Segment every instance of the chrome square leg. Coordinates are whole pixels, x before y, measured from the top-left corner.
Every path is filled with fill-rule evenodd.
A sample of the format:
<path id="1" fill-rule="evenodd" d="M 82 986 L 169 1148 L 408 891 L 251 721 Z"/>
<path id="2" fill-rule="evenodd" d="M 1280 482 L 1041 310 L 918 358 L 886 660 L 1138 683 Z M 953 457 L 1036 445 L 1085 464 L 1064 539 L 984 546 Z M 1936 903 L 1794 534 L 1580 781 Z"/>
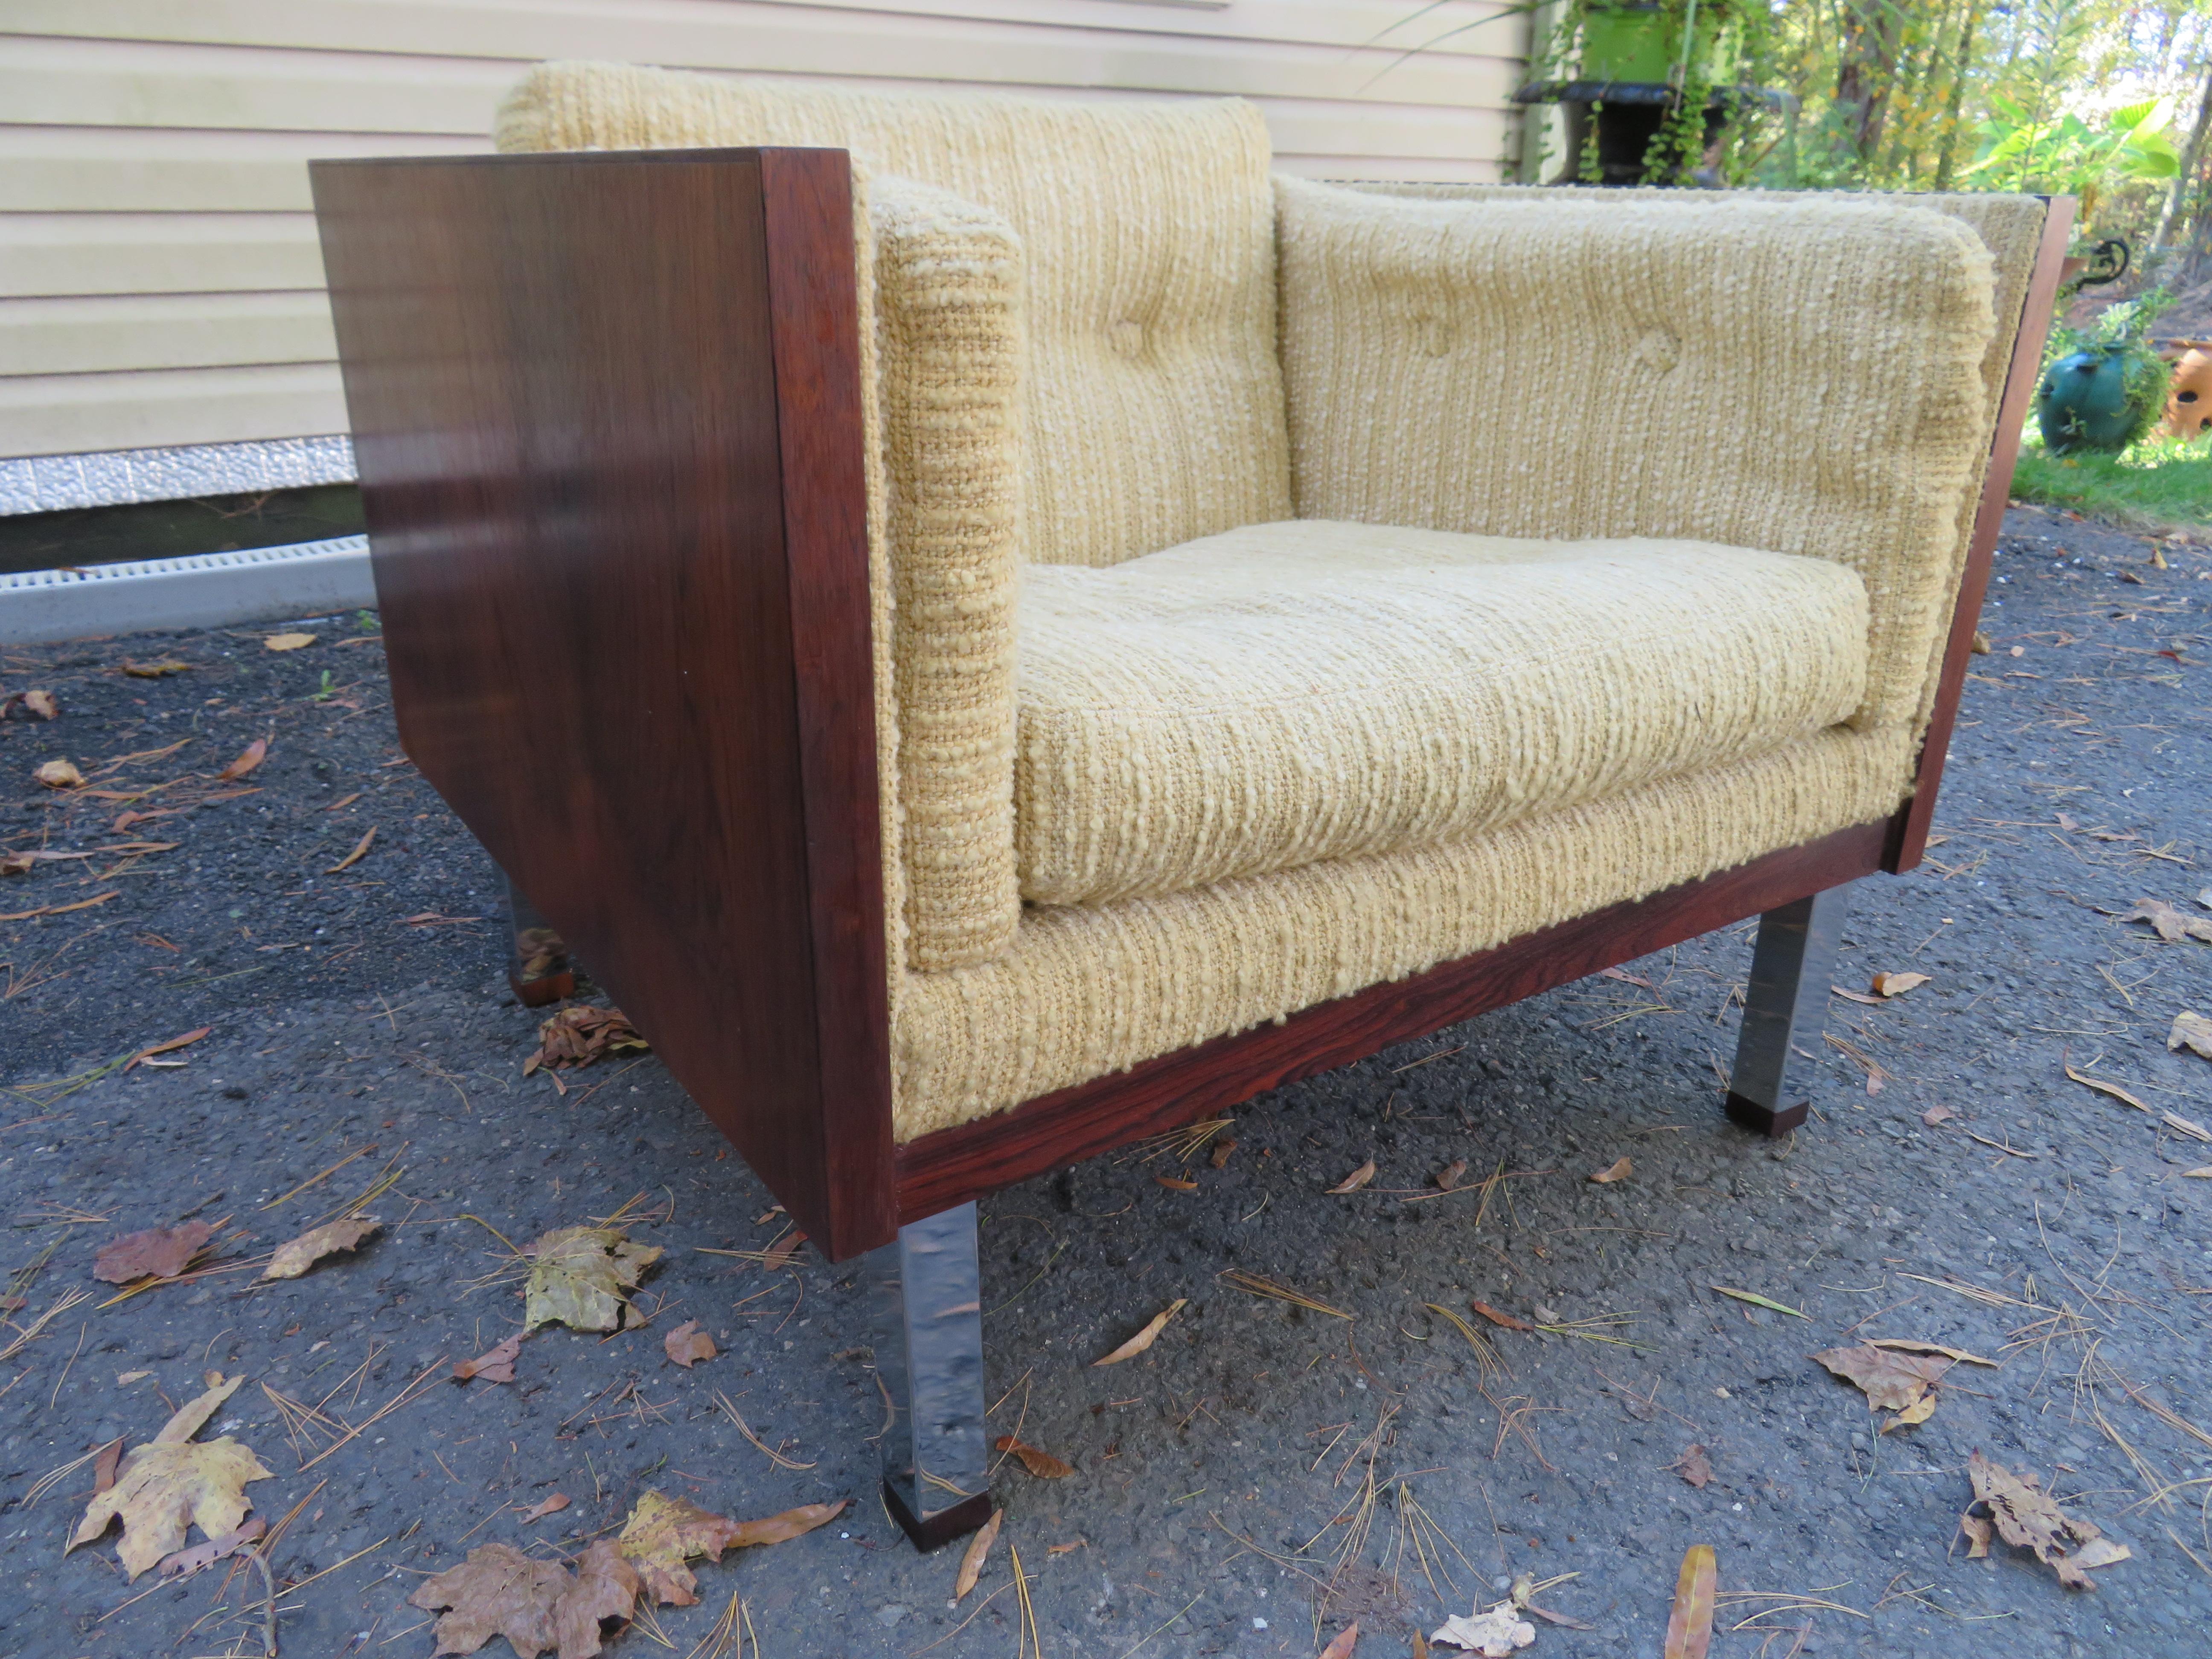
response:
<path id="1" fill-rule="evenodd" d="M 884 1486 L 890 1510 L 917 1547 L 927 1551 L 975 1529 L 989 1518 L 976 1208 L 973 1202 L 902 1228 L 897 1240 L 867 1255 L 864 1273 L 874 1313 L 876 1365 L 890 1413 L 881 1446 Z"/>
<path id="2" fill-rule="evenodd" d="M 1725 1109 L 1730 1119 L 1747 1129 L 1776 1137 L 1803 1123 L 1810 1109 L 1803 1087 L 1790 1085 L 1793 1047 L 1819 1041 L 1847 903 L 1848 883 L 1766 912 L 1760 918 L 1737 1053 Z M 1797 1057 L 1800 1078 L 1808 1062 Z"/>
<path id="3" fill-rule="evenodd" d="M 525 1006 L 542 1006 L 574 994 L 574 976 L 565 942 L 503 871 L 500 872 L 505 897 L 509 981 L 517 997 Z"/>

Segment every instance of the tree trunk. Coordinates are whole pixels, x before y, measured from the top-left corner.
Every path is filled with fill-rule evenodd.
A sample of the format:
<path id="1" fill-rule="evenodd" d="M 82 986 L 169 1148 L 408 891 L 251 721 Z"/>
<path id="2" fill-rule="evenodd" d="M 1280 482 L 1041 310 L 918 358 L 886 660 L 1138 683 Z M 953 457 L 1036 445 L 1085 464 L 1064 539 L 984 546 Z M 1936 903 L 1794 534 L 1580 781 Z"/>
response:
<path id="1" fill-rule="evenodd" d="M 1891 0 L 1846 0 L 1836 100 L 1853 111 L 1850 134 L 1853 149 L 1862 163 L 1871 161 L 1880 143 L 1896 73 L 1900 15 Z"/>
<path id="2" fill-rule="evenodd" d="M 1982 0 L 1968 0 L 1954 56 L 1938 161 L 1931 189 L 1938 194 L 1952 188 L 1955 158 L 1973 40 L 1979 19 Z"/>
<path id="3" fill-rule="evenodd" d="M 2164 248 L 2196 185 L 2196 175 L 2205 152 L 2209 127 L 2212 127 L 2212 68 L 2208 68 L 2203 89 L 2191 133 L 2182 154 L 2179 170 L 2173 180 L 2152 239 L 2150 252 L 2154 255 Z"/>

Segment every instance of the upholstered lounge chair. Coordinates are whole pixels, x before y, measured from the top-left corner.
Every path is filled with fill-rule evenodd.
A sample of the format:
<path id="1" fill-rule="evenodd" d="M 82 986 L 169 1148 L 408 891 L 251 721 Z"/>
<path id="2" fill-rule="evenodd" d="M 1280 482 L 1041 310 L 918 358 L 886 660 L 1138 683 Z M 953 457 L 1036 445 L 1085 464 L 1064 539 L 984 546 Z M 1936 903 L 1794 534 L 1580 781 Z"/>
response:
<path id="1" fill-rule="evenodd" d="M 869 1257 L 884 1315 L 877 1358 L 900 1416 L 885 1461 L 892 1504 L 920 1543 L 955 1536 L 986 1515 L 974 1201 L 977 1196 L 1711 928 L 1762 915 L 1729 1114 L 1768 1134 L 1803 1119 L 1790 1040 L 1818 1028 L 1845 883 L 1918 861 L 2071 209 L 2023 198 L 1893 198 L 1355 186 L 1272 178 L 1261 118 L 1240 101 L 1050 103 L 750 85 L 609 65 L 534 70 L 500 113 L 500 157 L 319 163 L 315 182 L 402 736 L 411 757 L 511 876 L 525 1000 L 558 994 L 572 946 L 829 1258 Z"/>

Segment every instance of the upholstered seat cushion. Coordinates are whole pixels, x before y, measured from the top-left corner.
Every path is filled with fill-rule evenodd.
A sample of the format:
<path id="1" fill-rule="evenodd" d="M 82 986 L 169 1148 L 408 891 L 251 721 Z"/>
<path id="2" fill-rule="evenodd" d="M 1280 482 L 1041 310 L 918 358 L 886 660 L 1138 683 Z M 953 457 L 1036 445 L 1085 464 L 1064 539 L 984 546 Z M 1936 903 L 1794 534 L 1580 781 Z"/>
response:
<path id="1" fill-rule="evenodd" d="M 1846 720 L 1864 696 L 1869 611 L 1861 578 L 1834 561 L 1689 542 L 1623 539 L 1555 543 L 1308 520 L 1251 526 L 1104 568 L 1036 565 L 1025 573 L 1021 607 L 1016 808 L 1020 888 L 1025 899 L 1065 905 L 1158 895 L 1332 859 L 1436 843 L 1767 751 Z"/>

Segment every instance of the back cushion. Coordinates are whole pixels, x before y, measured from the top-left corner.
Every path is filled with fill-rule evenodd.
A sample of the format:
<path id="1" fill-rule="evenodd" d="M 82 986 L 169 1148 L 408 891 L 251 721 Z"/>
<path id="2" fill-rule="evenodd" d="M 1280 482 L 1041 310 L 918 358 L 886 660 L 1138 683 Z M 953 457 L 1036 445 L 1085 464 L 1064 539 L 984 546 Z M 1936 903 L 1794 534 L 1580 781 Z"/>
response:
<path id="1" fill-rule="evenodd" d="M 550 63 L 533 69 L 501 106 L 494 132 L 501 151 L 783 145 L 848 148 L 865 168 L 931 182 L 1001 214 L 1026 245 L 1030 360 L 1025 386 L 1024 551 L 1034 562 L 1106 566 L 1243 524 L 1291 516 L 1283 391 L 1275 345 L 1275 259 L 1268 137 L 1256 109 L 1242 100 L 1066 103 L 1014 98 L 885 93 L 727 80 L 619 65 Z"/>

